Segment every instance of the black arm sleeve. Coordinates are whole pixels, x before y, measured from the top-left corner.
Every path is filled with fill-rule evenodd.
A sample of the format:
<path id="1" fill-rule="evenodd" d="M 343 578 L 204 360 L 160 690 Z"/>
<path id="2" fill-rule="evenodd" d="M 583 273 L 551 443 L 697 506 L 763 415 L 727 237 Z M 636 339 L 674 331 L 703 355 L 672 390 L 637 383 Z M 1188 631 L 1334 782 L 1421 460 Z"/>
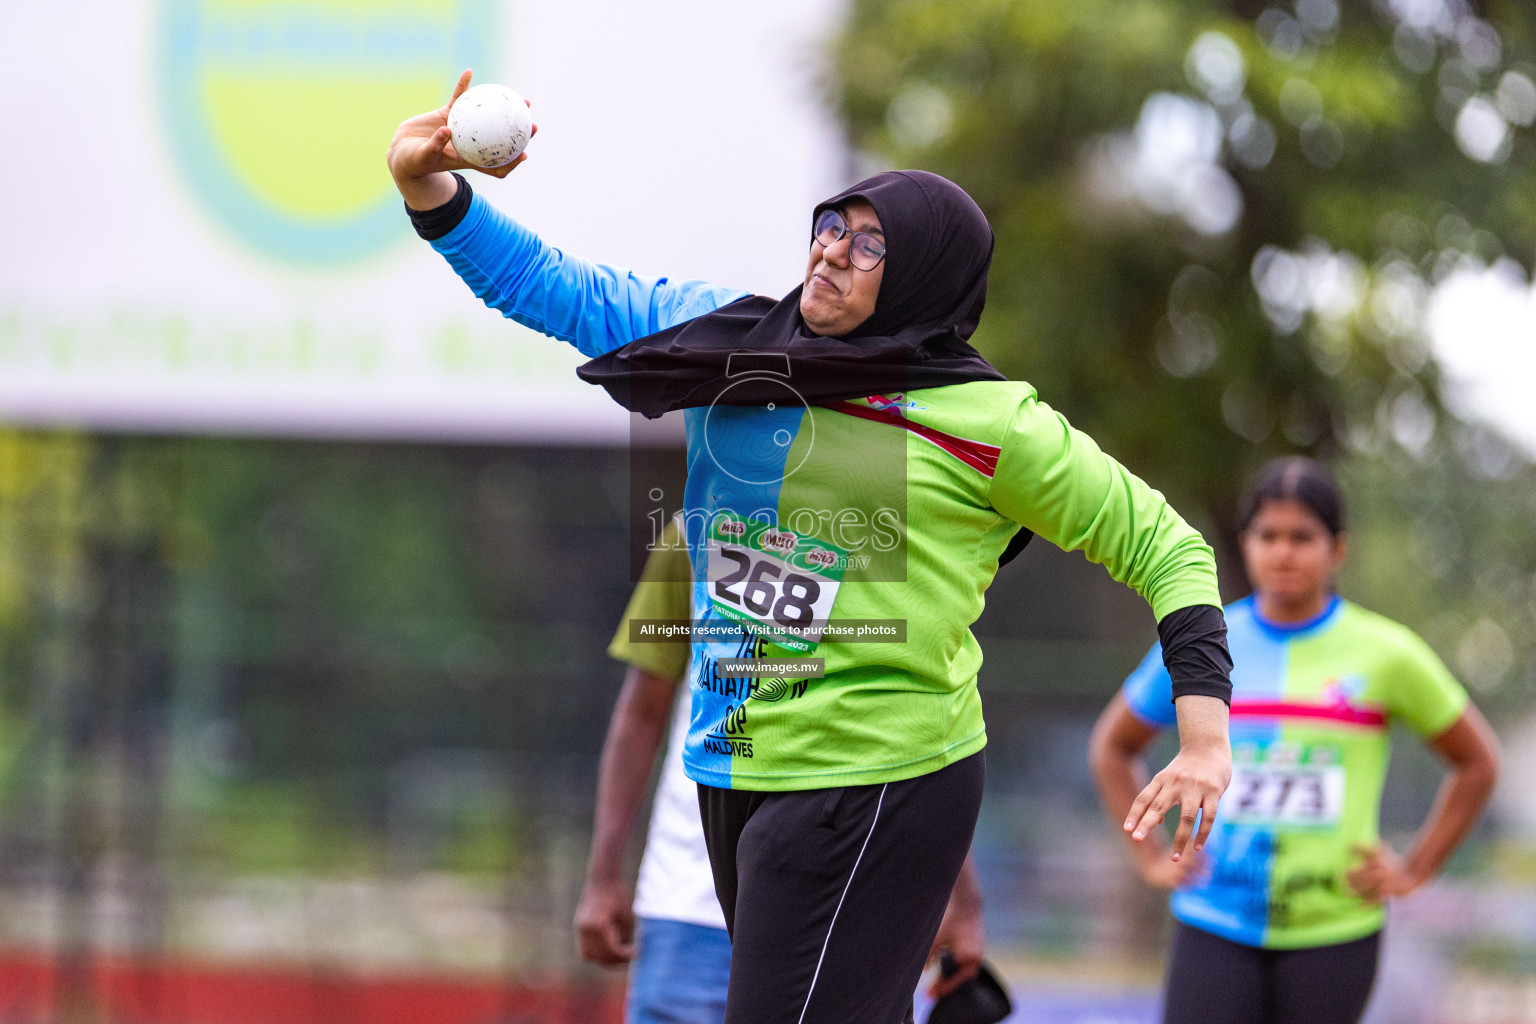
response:
<path id="1" fill-rule="evenodd" d="M 473 195 L 472 188 L 464 177 L 456 172 L 451 172 L 457 181 L 457 188 L 454 197 L 438 207 L 425 211 L 418 211 L 406 205 L 406 210 L 416 231 L 424 240 L 432 241 L 447 235 L 462 221 L 469 211 Z"/>
<path id="2" fill-rule="evenodd" d="M 1222 610 L 1210 605 L 1194 605 L 1169 613 L 1158 625 L 1164 663 L 1171 677 L 1173 699 L 1187 695 L 1217 696 L 1230 706 L 1232 661 L 1226 641 L 1226 627 Z"/>

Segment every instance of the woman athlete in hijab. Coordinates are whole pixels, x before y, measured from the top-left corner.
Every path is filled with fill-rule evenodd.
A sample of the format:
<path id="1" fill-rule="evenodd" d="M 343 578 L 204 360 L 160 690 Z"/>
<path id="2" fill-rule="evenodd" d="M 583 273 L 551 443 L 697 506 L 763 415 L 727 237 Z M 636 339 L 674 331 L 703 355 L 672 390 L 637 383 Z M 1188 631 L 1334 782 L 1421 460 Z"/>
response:
<path id="1" fill-rule="evenodd" d="M 390 147 L 389 166 L 417 229 L 487 305 L 590 356 L 580 375 L 648 417 L 682 409 L 689 447 L 683 517 L 693 571 L 696 624 L 688 673 L 692 706 L 683 762 L 698 791 L 715 885 L 734 944 L 726 1019 L 733 1024 L 898 1024 L 904 1017 L 971 839 L 982 793 L 985 730 L 976 682 L 982 654 L 970 630 L 997 567 L 1030 533 L 1087 555 L 1146 598 L 1157 618 L 1181 733 L 1182 750 L 1139 796 L 1124 825 L 1139 840 L 1176 804 L 1181 810 L 1172 858 L 1202 845 L 1231 770 L 1226 728 L 1229 663 L 1211 550 L 1161 497 L 1043 403 L 1028 384 L 1006 380 L 967 344 L 982 312 L 994 238 L 984 215 L 958 186 L 926 171 L 883 172 L 811 210 L 809 259 L 803 284 L 781 300 L 589 263 L 553 248 L 471 192 L 445 126 L 449 105 L 402 123 Z"/>

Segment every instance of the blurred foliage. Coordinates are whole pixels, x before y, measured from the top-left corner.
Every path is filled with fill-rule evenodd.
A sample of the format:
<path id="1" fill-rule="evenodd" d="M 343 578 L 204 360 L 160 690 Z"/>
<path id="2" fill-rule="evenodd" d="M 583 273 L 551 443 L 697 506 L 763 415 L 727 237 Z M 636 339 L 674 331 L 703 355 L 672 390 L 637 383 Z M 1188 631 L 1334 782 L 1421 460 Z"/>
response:
<path id="1" fill-rule="evenodd" d="M 1471 690 L 1476 701 L 1497 718 L 1529 714 L 1536 687 L 1536 468 L 1496 435 L 1482 429 L 1458 427 L 1417 456 L 1390 449 L 1375 458 L 1351 458 L 1342 477 L 1353 506 L 1352 547 L 1340 587 L 1347 593 L 1362 596 L 1374 609 L 1417 628 Z"/>
<path id="2" fill-rule="evenodd" d="M 856 146 L 876 164 L 930 168 L 964 185 L 991 218 L 998 239 L 986 316 L 975 343 L 1006 372 L 1035 384 L 1043 397 L 1209 526 L 1228 570 L 1235 570 L 1234 501 L 1247 474 L 1268 457 L 1296 450 L 1326 456 L 1397 448 L 1431 460 L 1450 448 L 1437 374 L 1422 324 L 1430 290 L 1454 269 L 1509 258 L 1531 266 L 1536 214 L 1536 8 L 1524 0 L 1273 0 L 856 0 L 833 57 L 834 93 Z"/>
<path id="3" fill-rule="evenodd" d="M 560 450 L 103 436 L 0 431 L 0 843 L 11 871 L 61 848 L 87 859 L 103 845 L 152 844 L 161 855 L 239 872 L 402 870 L 495 874 L 515 868 L 536 831 L 585 813 L 592 767 L 619 673 L 601 647 L 627 596 L 624 504 L 625 454 L 616 450 L 573 461 Z"/>

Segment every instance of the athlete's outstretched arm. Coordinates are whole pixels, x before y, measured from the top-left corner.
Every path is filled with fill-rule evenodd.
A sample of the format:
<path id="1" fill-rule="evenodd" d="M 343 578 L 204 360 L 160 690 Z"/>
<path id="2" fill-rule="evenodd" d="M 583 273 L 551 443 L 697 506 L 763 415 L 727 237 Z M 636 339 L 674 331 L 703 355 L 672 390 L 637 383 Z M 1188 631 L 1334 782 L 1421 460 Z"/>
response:
<path id="1" fill-rule="evenodd" d="M 1408 854 L 1401 858 L 1383 842 L 1373 847 L 1357 847 L 1355 851 L 1365 861 L 1346 875 L 1350 884 L 1362 897 L 1377 901 L 1407 895 L 1434 877 L 1465 838 L 1482 811 L 1493 790 L 1499 770 L 1499 744 L 1490 726 L 1474 706 L 1468 704 L 1459 718 L 1442 733 L 1427 742 L 1448 765 L 1450 770 L 1439 788 L 1433 805 Z"/>
<path id="2" fill-rule="evenodd" d="M 1133 804 L 1124 829 L 1140 842 L 1175 804 L 1182 809 L 1171 855 L 1181 860 L 1191 839 L 1202 848 L 1232 771 L 1227 738 L 1227 703 L 1230 699 L 1230 662 L 1217 584 L 1214 554 L 1202 537 L 1175 512 L 1162 495 L 1109 456 L 1088 437 L 1047 406 L 1030 396 L 1015 409 L 988 493 L 993 508 L 1065 550 L 1080 550 L 1146 599 L 1158 621 L 1164 659 L 1171 676 L 1181 744 L 1180 752 L 1147 786 Z"/>
<path id="3" fill-rule="evenodd" d="M 470 82 L 467 70 L 459 79 L 448 105 L 406 120 L 398 128 L 387 155 L 391 173 L 420 231 L 484 303 L 525 326 L 570 343 L 587 356 L 598 356 L 634 340 L 702 315 L 747 294 L 698 281 L 673 281 L 665 277 L 648 277 L 574 257 L 548 244 L 531 231 L 495 209 L 452 172 L 471 168 L 453 151 L 447 119 L 451 107 Z M 502 178 L 526 158 L 525 152 L 508 166 L 484 172 Z"/>
<path id="4" fill-rule="evenodd" d="M 1014 411 L 987 495 L 993 508 L 1064 550 L 1081 550 L 1087 558 L 1104 566 L 1116 580 L 1132 588 L 1147 601 L 1159 621 L 1180 610 L 1191 606 L 1220 606 L 1214 551 L 1172 507 L 1164 496 L 1100 449 L 1096 442 L 1043 402 L 1029 396 Z"/>
<path id="5" fill-rule="evenodd" d="M 1149 781 L 1143 754 L 1147 746 L 1160 734 L 1161 730 L 1141 720 L 1130 709 L 1123 695 L 1117 693 L 1101 714 L 1090 736 L 1088 758 L 1102 804 L 1113 821 L 1122 826 L 1130 817 L 1134 801 Z M 1149 886 L 1168 889 L 1178 887 L 1199 867 L 1200 857 L 1173 860 L 1156 830 L 1151 830 L 1139 841 L 1132 840 L 1130 846 L 1136 871 Z"/>
<path id="6" fill-rule="evenodd" d="M 679 681 L 630 665 L 612 714 L 601 754 L 591 847 L 584 886 L 575 916 L 578 949 L 584 960 L 608 966 L 619 966 L 632 959 L 635 921 L 630 890 L 623 877 L 624 856 L 650 781 L 650 772 L 639 767 L 653 765 L 665 735 Z"/>

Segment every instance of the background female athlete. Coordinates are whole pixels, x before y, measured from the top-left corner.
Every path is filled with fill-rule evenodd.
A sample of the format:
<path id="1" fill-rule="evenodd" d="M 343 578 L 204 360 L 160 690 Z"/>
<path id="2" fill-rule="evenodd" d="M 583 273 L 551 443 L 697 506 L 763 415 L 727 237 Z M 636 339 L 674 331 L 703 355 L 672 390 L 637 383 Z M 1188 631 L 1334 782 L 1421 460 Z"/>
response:
<path id="1" fill-rule="evenodd" d="M 1467 834 L 1494 786 L 1498 755 L 1495 737 L 1464 691 L 1425 643 L 1408 629 L 1340 598 L 1334 584 L 1347 548 L 1343 497 L 1331 473 L 1319 463 L 1295 457 L 1271 463 L 1255 479 L 1241 507 L 1242 547 L 1254 594 L 1225 609 L 1234 664 L 1231 720 L 1234 772 L 1203 857 L 1170 862 L 1154 832 L 1135 848 L 1136 867 L 1150 885 L 1173 889 L 1172 910 L 1176 921 L 1167 974 L 1164 1024 L 1353 1024 L 1363 1012 L 1375 977 L 1385 901 L 1411 892 L 1434 875 Z M 1173 719 L 1169 704 L 1169 679 L 1154 648 L 1103 712 L 1093 733 L 1089 754 L 1104 803 L 1117 822 L 1130 806 L 1144 771 L 1140 753 Z M 1448 775 L 1410 851 L 1401 857 L 1378 839 L 1378 811 L 1393 721 L 1417 732 L 1448 763 Z"/>

